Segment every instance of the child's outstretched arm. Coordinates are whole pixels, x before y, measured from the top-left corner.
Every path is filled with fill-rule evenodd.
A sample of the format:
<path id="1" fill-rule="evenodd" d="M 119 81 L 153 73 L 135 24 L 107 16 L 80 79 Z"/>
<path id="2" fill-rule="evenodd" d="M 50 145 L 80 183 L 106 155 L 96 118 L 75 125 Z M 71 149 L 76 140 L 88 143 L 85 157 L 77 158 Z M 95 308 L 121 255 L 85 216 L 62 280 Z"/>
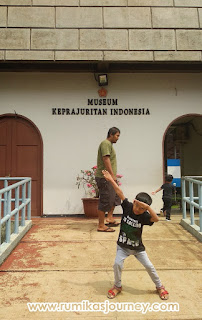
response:
<path id="1" fill-rule="evenodd" d="M 158 192 L 162 190 L 161 187 L 159 188 L 155 191 L 152 192 L 152 195 L 154 195 Z"/>
<path id="2" fill-rule="evenodd" d="M 126 198 L 125 197 L 122 191 L 118 185 L 117 184 L 115 180 L 114 180 L 109 172 L 105 170 L 102 171 L 102 172 L 106 180 L 110 182 L 112 185 L 116 193 L 122 201 Z"/>

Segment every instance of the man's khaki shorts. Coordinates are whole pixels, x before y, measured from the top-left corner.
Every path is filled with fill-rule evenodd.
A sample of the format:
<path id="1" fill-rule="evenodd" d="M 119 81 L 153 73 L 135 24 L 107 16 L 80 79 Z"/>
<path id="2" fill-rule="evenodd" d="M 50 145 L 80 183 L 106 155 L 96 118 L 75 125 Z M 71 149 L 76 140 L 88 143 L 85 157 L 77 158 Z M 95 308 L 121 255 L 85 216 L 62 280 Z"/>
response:
<path id="1" fill-rule="evenodd" d="M 112 207 L 117 206 L 121 204 L 121 200 L 116 193 L 110 182 L 103 178 L 95 177 L 96 181 L 99 191 L 99 199 L 98 210 L 106 212 L 108 212 L 110 211 Z"/>

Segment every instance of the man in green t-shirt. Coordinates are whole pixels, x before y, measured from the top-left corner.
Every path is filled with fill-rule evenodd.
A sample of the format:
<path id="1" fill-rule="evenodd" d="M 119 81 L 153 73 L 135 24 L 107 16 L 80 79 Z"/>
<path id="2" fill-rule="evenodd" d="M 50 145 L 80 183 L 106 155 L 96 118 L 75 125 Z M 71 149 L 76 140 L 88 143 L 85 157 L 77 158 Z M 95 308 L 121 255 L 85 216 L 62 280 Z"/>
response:
<path id="1" fill-rule="evenodd" d="M 116 231 L 109 226 L 117 226 L 119 225 L 113 217 L 113 213 L 115 206 L 120 205 L 121 201 L 115 192 L 114 189 L 109 182 L 104 177 L 101 170 L 107 170 L 111 175 L 116 182 L 117 167 L 116 154 L 114 149 L 113 144 L 117 142 L 119 138 L 120 134 L 120 130 L 115 127 L 111 127 L 108 132 L 107 139 L 101 142 L 98 149 L 97 162 L 96 181 L 98 186 L 100 199 L 99 200 L 98 209 L 98 213 L 99 223 L 97 231 L 102 232 L 112 232 Z M 105 216 L 105 212 L 109 212 L 108 213 L 106 221 L 106 226 L 104 222 Z"/>

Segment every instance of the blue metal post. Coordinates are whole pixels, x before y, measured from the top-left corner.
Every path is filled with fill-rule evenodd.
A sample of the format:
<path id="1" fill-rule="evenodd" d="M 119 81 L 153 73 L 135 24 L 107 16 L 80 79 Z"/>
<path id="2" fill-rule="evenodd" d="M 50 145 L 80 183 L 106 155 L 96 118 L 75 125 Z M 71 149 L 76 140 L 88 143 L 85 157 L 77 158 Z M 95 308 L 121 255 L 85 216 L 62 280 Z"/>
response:
<path id="1" fill-rule="evenodd" d="M 6 243 L 9 243 L 10 242 L 11 226 L 11 216 L 6 222 Z M 8 210 L 7 214 L 10 215 L 11 211 L 11 190 L 9 190 L 8 193 L 7 198 L 8 204 L 7 206 Z"/>
<path id="2" fill-rule="evenodd" d="M 25 204 L 26 192 L 26 186 L 25 182 L 22 186 L 22 203 Z M 21 224 L 21 226 L 25 226 L 25 208 L 26 210 L 25 205 L 22 209 Z"/>
<path id="3" fill-rule="evenodd" d="M 194 196 L 193 191 L 193 182 L 191 181 L 189 181 L 189 186 L 190 202 L 190 215 L 191 225 L 194 225 L 194 209 L 193 200 Z"/>
<path id="4" fill-rule="evenodd" d="M 185 183 L 185 179 L 182 179 L 182 205 L 183 215 L 183 219 L 186 219 L 186 203 L 185 199 L 186 195 L 186 190 L 185 186 L 186 187 Z"/>
<path id="5" fill-rule="evenodd" d="M 6 216 L 7 212 L 7 192 L 5 192 L 4 195 L 4 216 Z M 4 181 L 4 187 L 5 189 L 8 185 L 8 181 L 6 178 Z"/>
<path id="6" fill-rule="evenodd" d="M 15 188 L 15 208 L 18 209 L 17 213 L 15 215 L 15 222 L 14 231 L 17 235 L 19 231 L 19 186 Z"/>
<path id="7" fill-rule="evenodd" d="M 28 198 L 30 201 L 27 206 L 27 219 L 30 220 L 31 220 L 31 181 L 29 181 L 28 184 Z"/>

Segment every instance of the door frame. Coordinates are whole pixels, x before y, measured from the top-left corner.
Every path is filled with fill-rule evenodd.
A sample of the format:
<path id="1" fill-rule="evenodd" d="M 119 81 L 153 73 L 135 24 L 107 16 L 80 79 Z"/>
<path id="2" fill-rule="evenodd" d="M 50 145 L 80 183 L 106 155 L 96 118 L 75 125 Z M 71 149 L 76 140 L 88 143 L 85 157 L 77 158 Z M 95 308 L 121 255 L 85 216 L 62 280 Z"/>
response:
<path id="1" fill-rule="evenodd" d="M 188 113 L 190 114 L 185 114 L 180 116 L 176 118 L 171 122 L 170 122 L 165 131 L 163 136 L 162 143 L 162 151 L 163 167 L 163 180 L 165 183 L 165 149 L 164 151 L 165 147 L 165 138 L 168 131 L 168 130 L 173 123 L 178 120 L 186 117 L 193 117 L 191 116 L 198 117 L 202 117 L 202 115 L 197 113 Z"/>
<path id="2" fill-rule="evenodd" d="M 43 142 L 41 133 L 37 126 L 35 125 L 33 121 L 32 121 L 28 118 L 19 114 L 15 114 L 8 113 L 4 114 L 0 114 L 0 120 L 4 118 L 19 118 L 29 123 L 29 125 L 33 127 L 37 134 L 39 138 L 40 143 L 39 148 L 39 153 L 40 157 L 39 161 L 40 165 L 40 192 L 41 196 L 40 203 L 40 214 L 38 217 L 42 216 L 43 214 Z"/>

